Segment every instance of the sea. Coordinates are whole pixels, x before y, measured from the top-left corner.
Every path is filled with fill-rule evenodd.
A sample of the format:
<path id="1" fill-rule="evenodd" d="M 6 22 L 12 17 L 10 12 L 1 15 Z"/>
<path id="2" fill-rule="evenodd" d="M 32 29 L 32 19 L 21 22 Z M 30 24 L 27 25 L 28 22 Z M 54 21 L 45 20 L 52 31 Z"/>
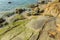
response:
<path id="1" fill-rule="evenodd" d="M 37 3 L 37 0 L 0 0 L 0 12 L 13 10 L 13 9 L 21 7 L 22 8 L 23 8 L 29 5 Z M 7 2 L 12 2 L 10 3 Z"/>

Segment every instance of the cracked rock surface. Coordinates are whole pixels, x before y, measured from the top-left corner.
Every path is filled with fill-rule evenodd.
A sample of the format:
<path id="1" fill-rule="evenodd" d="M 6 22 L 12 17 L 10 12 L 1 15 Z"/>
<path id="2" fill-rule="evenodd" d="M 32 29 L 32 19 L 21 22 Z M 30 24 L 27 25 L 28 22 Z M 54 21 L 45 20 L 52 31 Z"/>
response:
<path id="1" fill-rule="evenodd" d="M 46 8 L 44 13 L 41 15 L 40 15 L 36 18 L 27 19 L 23 20 L 19 20 L 10 24 L 9 24 L 4 27 L 0 28 L 0 40 L 60 40 L 60 15 L 59 17 L 60 13 L 60 2 L 52 2 L 54 3 L 49 3 Z"/>

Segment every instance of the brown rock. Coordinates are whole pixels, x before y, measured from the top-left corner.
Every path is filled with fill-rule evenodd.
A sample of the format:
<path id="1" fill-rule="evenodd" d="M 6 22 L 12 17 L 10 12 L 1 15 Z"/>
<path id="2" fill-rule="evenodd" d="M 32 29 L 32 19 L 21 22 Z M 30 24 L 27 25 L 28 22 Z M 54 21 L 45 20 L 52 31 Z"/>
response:
<path id="1" fill-rule="evenodd" d="M 59 15 L 60 11 L 60 3 L 58 2 L 52 2 L 54 3 L 47 4 L 47 6 L 43 15 L 51 15 L 55 17 Z"/>
<path id="2" fill-rule="evenodd" d="M 55 37 L 57 34 L 56 30 L 49 30 L 48 33 L 50 37 L 55 38 Z"/>

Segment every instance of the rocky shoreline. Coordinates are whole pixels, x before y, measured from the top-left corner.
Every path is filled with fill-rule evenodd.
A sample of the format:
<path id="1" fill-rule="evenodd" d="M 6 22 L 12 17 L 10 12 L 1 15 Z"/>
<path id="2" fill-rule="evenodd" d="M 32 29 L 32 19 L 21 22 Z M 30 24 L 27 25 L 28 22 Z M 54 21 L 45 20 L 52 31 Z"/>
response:
<path id="1" fill-rule="evenodd" d="M 19 8 L 21 9 L 17 9 L 13 12 L 8 14 L 5 14 L 4 17 L 3 15 L 1 19 L 0 17 L 0 40 L 60 40 L 60 1 L 59 0 L 55 1 L 57 0 L 51 2 L 51 0 L 47 3 L 45 1 L 39 2 L 41 3 L 38 2 L 37 4 L 33 4 L 29 6 L 29 9 L 25 9 Z"/>

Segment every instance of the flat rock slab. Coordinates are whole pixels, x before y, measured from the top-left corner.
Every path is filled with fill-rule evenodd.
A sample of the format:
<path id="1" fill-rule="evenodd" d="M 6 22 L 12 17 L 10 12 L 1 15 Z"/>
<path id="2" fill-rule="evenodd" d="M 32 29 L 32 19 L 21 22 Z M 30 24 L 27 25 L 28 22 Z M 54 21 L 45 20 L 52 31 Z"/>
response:
<path id="1" fill-rule="evenodd" d="M 35 19 L 31 19 L 31 21 L 30 21 L 26 24 L 24 26 L 22 25 L 18 26 L 15 28 L 14 28 L 6 33 L 1 37 L 1 40 L 59 40 L 60 38 L 59 39 L 60 35 L 60 32 L 56 30 L 57 26 L 59 26 L 60 25 L 60 20 L 59 22 L 60 18 L 51 17 L 45 16 L 39 16 L 39 17 Z M 53 34 L 52 33 L 57 33 L 57 35 L 55 34 Z M 49 35 L 51 34 L 52 34 L 53 35 Z M 58 23 L 59 25 L 57 25 Z"/>
<path id="2" fill-rule="evenodd" d="M 46 16 L 40 16 L 40 17 L 34 20 L 34 19 L 29 22 L 26 26 L 27 26 L 36 30 L 37 30 L 43 27 L 45 23 L 49 20 L 49 17 L 48 16 L 44 17 Z"/>

